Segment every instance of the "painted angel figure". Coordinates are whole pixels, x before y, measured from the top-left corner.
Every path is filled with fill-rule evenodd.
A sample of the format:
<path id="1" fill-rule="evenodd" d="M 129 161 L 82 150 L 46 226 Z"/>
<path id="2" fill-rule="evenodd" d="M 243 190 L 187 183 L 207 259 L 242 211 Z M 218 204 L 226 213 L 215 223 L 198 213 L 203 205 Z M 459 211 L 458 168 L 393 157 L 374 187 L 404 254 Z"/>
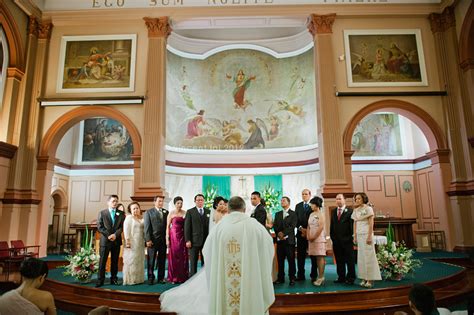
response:
<path id="1" fill-rule="evenodd" d="M 256 75 L 246 76 L 243 71 L 241 68 L 233 78 L 230 74 L 226 74 L 227 79 L 231 79 L 235 82 L 236 86 L 233 91 L 234 103 L 234 107 L 237 109 L 244 109 L 251 104 L 249 101 L 245 99 L 245 93 L 250 84 L 251 81 L 256 79 Z"/>

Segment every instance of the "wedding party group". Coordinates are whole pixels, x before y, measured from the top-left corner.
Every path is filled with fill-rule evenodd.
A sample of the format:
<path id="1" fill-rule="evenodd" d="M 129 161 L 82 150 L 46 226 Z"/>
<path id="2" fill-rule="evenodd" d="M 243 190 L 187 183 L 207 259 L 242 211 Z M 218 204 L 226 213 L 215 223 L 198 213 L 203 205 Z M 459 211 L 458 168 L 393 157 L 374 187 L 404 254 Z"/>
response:
<path id="1" fill-rule="evenodd" d="M 122 232 L 124 241 L 123 256 L 123 285 L 131 285 L 145 282 L 145 247 L 146 251 L 147 282 L 151 285 L 155 283 L 183 283 L 196 274 L 199 260 L 202 267 L 209 257 L 202 251 L 210 231 L 229 213 L 228 200 L 220 196 L 215 198 L 211 209 L 204 207 L 205 197 L 198 193 L 194 198 L 195 206 L 187 211 L 183 209 L 183 198 L 178 196 L 173 199 L 174 209 L 170 211 L 163 208 L 164 197 L 158 195 L 154 199 L 154 207 L 145 211 L 143 215 L 139 202 L 133 202 L 128 205 L 126 214 L 116 195 L 108 196 L 108 208 L 99 213 L 97 225 L 101 234 L 100 245 L 100 263 L 97 287 L 104 285 L 106 261 L 110 252 L 111 256 L 110 269 L 111 273 L 110 284 L 118 284 L 118 259 L 122 242 Z M 285 196 L 281 198 L 281 210 L 277 212 L 274 217 L 265 209 L 265 202 L 257 190 L 250 195 L 252 208 L 250 217 L 260 224 L 273 238 L 273 243 L 277 245 L 270 268 L 274 286 L 285 283 L 286 270 L 290 285 L 306 280 L 305 261 L 308 255 L 311 261 L 310 280 L 317 287 L 325 284 L 324 272 L 325 268 L 326 244 L 325 217 L 323 213 L 323 198 L 316 196 L 312 198 L 310 189 L 303 189 L 301 200 L 292 211 L 290 198 Z M 358 276 L 361 280 L 360 285 L 371 289 L 374 280 L 381 280 L 373 239 L 374 211 L 368 204 L 368 196 L 364 193 L 355 193 L 354 198 L 354 208 L 346 206 L 344 194 L 338 194 L 336 198 L 336 208 L 330 216 L 330 236 L 337 265 L 337 283 L 354 284 L 356 279 L 354 246 L 357 246 Z M 168 262 L 166 279 L 165 274 L 166 258 Z M 285 269 L 285 262 L 289 267 Z"/>

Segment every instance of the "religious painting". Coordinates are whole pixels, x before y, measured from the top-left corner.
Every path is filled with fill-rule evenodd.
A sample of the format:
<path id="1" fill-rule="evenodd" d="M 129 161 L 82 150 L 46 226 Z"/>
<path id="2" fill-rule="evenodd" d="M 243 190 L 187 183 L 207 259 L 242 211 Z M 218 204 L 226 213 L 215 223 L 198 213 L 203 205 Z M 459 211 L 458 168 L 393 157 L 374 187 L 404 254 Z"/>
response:
<path id="1" fill-rule="evenodd" d="M 89 36 L 62 36 L 59 64 L 57 91 L 59 93 L 92 92 L 115 92 L 134 91 L 135 66 L 136 58 L 136 35 L 111 35 Z"/>
<path id="2" fill-rule="evenodd" d="M 167 58 L 167 145 L 176 148 L 214 150 L 247 150 L 315 146 L 317 137 L 313 55 L 312 47 L 309 50 L 292 57 L 276 58 L 264 52 L 247 49 L 235 49 L 219 52 L 203 60 L 186 58 L 169 51 Z"/>
<path id="3" fill-rule="evenodd" d="M 82 143 L 79 150 L 80 161 L 84 164 L 129 164 L 133 150 L 133 144 L 130 136 L 127 130 L 123 124 L 113 119 L 100 117 L 83 120 L 81 123 L 80 134 L 80 139 L 82 139 Z"/>
<path id="4" fill-rule="evenodd" d="M 345 48 L 345 55 L 347 71 L 348 87 L 407 86 L 427 86 L 427 81 L 420 29 L 413 30 L 348 30 L 344 31 Z"/>
<path id="5" fill-rule="evenodd" d="M 353 156 L 403 156 L 401 137 L 399 116 L 397 114 L 389 113 L 378 113 L 376 114 L 371 114 L 362 119 L 356 127 L 352 137 L 352 149 L 355 151 Z"/>

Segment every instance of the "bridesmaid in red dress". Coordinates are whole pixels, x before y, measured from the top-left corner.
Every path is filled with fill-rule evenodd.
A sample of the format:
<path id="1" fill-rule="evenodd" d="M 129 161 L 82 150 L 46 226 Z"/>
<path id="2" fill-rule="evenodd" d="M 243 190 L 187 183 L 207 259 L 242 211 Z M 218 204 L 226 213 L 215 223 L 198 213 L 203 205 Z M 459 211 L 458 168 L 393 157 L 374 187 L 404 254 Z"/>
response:
<path id="1" fill-rule="evenodd" d="M 166 240 L 168 248 L 168 282 L 175 283 L 181 283 L 186 281 L 189 276 L 189 272 L 188 251 L 185 245 L 184 232 L 184 220 L 186 212 L 182 207 L 183 205 L 183 200 L 181 196 L 176 196 L 173 201 L 176 209 L 170 212 L 167 219 Z"/>

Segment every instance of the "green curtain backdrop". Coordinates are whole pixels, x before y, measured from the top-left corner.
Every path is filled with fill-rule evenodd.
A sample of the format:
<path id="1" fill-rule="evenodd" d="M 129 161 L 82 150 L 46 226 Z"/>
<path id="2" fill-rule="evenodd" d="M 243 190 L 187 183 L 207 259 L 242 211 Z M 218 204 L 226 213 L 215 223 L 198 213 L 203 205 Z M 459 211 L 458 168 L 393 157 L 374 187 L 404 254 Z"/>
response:
<path id="1" fill-rule="evenodd" d="M 208 190 L 213 188 L 216 190 L 214 198 L 216 196 L 222 196 L 227 199 L 231 198 L 230 197 L 231 191 L 231 177 L 229 176 L 203 176 L 202 192 L 205 196 L 208 191 Z"/>
<path id="2" fill-rule="evenodd" d="M 282 196 L 282 175 L 258 175 L 254 177 L 254 183 L 255 191 L 259 191 L 263 199 L 265 199 L 266 204 L 266 208 L 272 213 L 272 217 L 277 211 L 281 210 L 280 204 L 280 200 Z"/>

